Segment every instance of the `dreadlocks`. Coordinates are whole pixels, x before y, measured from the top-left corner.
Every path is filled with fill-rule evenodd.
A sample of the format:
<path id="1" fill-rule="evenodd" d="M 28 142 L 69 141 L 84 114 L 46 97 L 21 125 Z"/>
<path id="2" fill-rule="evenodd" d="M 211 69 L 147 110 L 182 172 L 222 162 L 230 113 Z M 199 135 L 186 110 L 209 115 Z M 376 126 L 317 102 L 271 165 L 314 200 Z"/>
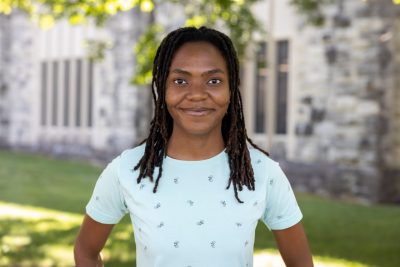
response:
<path id="1" fill-rule="evenodd" d="M 229 77 L 230 103 L 227 112 L 222 122 L 222 134 L 229 160 L 230 176 L 226 190 L 233 184 L 236 199 L 241 203 L 244 203 L 239 199 L 238 191 L 242 191 L 244 185 L 250 190 L 255 190 L 254 175 L 248 150 L 246 140 L 254 147 L 258 149 L 268 156 L 269 154 L 253 143 L 246 133 L 241 96 L 239 90 L 239 64 L 235 49 L 229 37 L 218 31 L 204 27 L 198 29 L 193 27 L 187 27 L 178 29 L 168 34 L 161 43 L 156 53 L 153 66 L 152 93 L 155 106 L 154 116 L 150 124 L 150 130 L 149 135 L 141 144 L 146 142 L 144 154 L 133 170 L 141 169 L 136 182 L 138 183 L 147 176 L 153 182 L 154 169 L 159 166 L 159 168 L 153 191 L 155 193 L 162 175 L 163 167 L 163 160 L 166 156 L 166 151 L 167 143 L 172 133 L 173 121 L 171 116 L 167 110 L 165 101 L 166 81 L 169 73 L 169 69 L 175 52 L 185 43 L 190 42 L 205 41 L 215 46 L 222 54 L 226 61 L 229 73 Z"/>

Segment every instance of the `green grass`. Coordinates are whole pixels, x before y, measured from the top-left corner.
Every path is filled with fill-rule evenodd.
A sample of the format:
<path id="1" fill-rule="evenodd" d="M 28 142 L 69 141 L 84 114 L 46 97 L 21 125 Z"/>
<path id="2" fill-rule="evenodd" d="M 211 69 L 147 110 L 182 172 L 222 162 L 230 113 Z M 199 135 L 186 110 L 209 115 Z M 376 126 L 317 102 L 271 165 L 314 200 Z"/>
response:
<path id="1" fill-rule="evenodd" d="M 81 162 L 63 161 L 37 156 L 0 151 L 0 266 L 73 266 L 72 251 L 73 243 L 81 222 L 84 209 L 101 169 Z M 314 256 L 318 261 L 343 266 L 372 266 L 387 267 L 400 266 L 400 206 L 367 206 L 323 199 L 307 195 L 299 195 L 298 199 L 304 215 L 303 221 Z M 108 267 L 116 267 L 135 266 L 135 249 L 129 217 L 125 217 L 115 228 L 104 252 Z M 276 253 L 276 248 L 272 235 L 263 224 L 257 226 L 255 249 L 256 253 L 267 250 Z"/>

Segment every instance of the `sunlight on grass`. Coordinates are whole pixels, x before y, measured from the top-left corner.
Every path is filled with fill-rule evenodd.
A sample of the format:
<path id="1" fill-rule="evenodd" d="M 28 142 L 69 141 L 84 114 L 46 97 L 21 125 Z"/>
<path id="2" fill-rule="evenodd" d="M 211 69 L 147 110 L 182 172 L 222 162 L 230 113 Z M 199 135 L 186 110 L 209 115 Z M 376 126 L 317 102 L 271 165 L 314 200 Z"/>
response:
<path id="1" fill-rule="evenodd" d="M 278 251 L 271 249 L 267 249 L 265 250 L 257 250 L 254 255 L 254 267 L 286 267 Z M 317 267 L 370 267 L 367 265 L 361 264 L 361 263 L 338 259 L 327 257 L 314 256 L 314 266 Z"/>
<path id="2" fill-rule="evenodd" d="M 58 266 L 60 267 L 73 265 L 72 243 L 77 229 L 82 221 L 82 216 L 76 214 L 29 206 L 0 202 L 0 223 L 1 227 L 0 234 L 0 266 L 7 266 L 11 263 L 21 266 L 32 266 L 33 263 L 43 267 Z M 62 240 L 61 237 L 68 240 Z"/>
<path id="3" fill-rule="evenodd" d="M 64 212 L 60 212 L 48 209 L 10 203 L 0 202 L 0 219 L 16 219 L 33 220 L 37 220 L 50 219 L 59 221 L 61 223 L 80 224 L 82 220 L 82 216 L 71 213 Z"/>

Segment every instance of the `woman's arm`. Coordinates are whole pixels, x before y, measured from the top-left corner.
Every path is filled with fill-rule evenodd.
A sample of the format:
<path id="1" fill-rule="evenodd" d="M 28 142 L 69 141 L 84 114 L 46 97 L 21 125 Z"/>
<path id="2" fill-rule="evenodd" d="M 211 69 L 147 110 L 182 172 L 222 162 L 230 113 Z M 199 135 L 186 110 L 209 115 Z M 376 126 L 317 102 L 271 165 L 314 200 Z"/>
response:
<path id="1" fill-rule="evenodd" d="M 272 230 L 279 249 L 281 255 L 287 267 L 313 267 L 313 263 L 311 253 L 308 244 L 307 239 L 302 225 L 300 222 L 289 228 L 282 230 Z"/>
<path id="2" fill-rule="evenodd" d="M 75 243 L 74 251 L 74 255 L 76 267 L 102 267 L 103 265 L 101 257 L 100 252 L 103 248 L 110 233 L 114 225 L 115 224 L 103 224 L 96 221 L 87 215 L 85 216 Z"/>

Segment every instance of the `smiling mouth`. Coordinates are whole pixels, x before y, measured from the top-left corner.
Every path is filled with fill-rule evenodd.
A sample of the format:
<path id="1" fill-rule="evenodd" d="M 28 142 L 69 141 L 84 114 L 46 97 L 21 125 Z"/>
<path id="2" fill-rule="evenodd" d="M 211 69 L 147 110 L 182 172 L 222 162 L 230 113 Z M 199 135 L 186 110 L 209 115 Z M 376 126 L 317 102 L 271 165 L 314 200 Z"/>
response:
<path id="1" fill-rule="evenodd" d="M 208 114 L 213 110 L 211 109 L 202 108 L 194 109 L 182 109 L 184 108 L 180 109 L 185 113 L 192 116 L 204 116 Z"/>

